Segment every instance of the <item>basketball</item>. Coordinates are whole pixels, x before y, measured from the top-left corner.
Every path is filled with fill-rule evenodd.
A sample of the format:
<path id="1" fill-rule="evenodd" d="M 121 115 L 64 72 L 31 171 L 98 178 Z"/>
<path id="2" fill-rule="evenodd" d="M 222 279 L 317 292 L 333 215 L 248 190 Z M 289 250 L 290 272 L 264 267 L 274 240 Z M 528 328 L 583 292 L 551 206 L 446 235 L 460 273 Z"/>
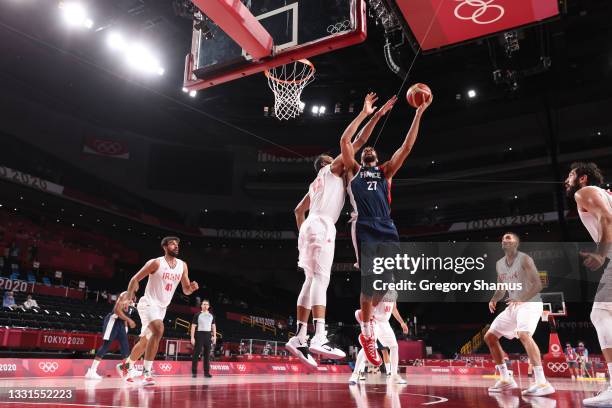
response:
<path id="1" fill-rule="evenodd" d="M 417 108 L 424 103 L 425 99 L 431 96 L 431 91 L 429 87 L 425 84 L 421 83 L 416 83 L 409 88 L 406 95 L 407 100 L 410 106 Z"/>

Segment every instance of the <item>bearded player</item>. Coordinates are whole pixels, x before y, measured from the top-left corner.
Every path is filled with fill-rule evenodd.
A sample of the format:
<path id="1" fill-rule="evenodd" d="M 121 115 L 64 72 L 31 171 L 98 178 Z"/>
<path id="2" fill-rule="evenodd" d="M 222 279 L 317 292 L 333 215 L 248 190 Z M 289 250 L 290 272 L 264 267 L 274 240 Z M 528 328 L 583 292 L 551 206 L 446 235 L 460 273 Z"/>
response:
<path id="1" fill-rule="evenodd" d="M 329 341 L 325 330 L 326 294 L 329 283 L 333 261 L 336 231 L 335 226 L 344 205 L 345 195 L 344 165 L 340 156 L 335 158 L 325 155 L 320 155 L 315 162 L 315 169 L 318 173 L 316 179 L 310 184 L 308 192 L 295 209 L 296 222 L 299 232 L 298 244 L 299 254 L 298 266 L 304 270 L 305 279 L 297 301 L 297 326 L 296 335 L 287 342 L 286 348 L 304 363 L 313 367 L 318 366 L 310 352 L 317 354 L 323 357 L 337 359 L 345 357 L 345 353 L 336 347 Z M 365 144 L 380 118 L 392 109 L 397 99 L 393 96 L 379 111 L 373 106 L 377 99 L 376 93 L 369 93 L 365 99 L 363 109 L 346 129 L 343 135 L 350 141 L 365 118 L 374 113 L 373 117 L 364 127 L 355 141 L 351 144 L 354 149 L 358 149 Z M 311 310 L 313 315 L 315 334 L 308 345 L 307 327 Z"/>
<path id="2" fill-rule="evenodd" d="M 391 216 L 391 189 L 392 179 L 408 157 L 416 140 L 422 116 L 433 100 L 433 95 L 426 93 L 423 99 L 423 103 L 418 107 L 410 129 L 402 145 L 393 155 L 390 160 L 379 166 L 377 151 L 372 147 L 365 147 L 362 153 L 360 165 L 355 159 L 355 151 L 350 141 L 350 135 L 343 135 L 340 143 L 343 161 L 348 180 L 348 192 L 353 207 L 352 222 L 353 241 L 361 271 L 362 279 L 360 301 L 361 313 L 359 341 L 369 362 L 378 367 L 383 362 L 377 351 L 373 315 L 373 308 L 384 294 L 374 290 L 374 279 L 370 267 L 364 267 L 362 252 L 365 248 L 372 255 L 380 243 L 388 249 L 388 244 L 399 244 L 399 238 L 397 230 Z M 389 276 L 377 275 L 377 278 L 392 280 Z"/>
<path id="3" fill-rule="evenodd" d="M 510 232 L 503 235 L 502 246 L 505 256 L 497 261 L 496 266 L 498 283 L 521 285 L 522 290 L 497 290 L 489 303 L 489 309 L 491 313 L 495 312 L 497 303 L 508 293 L 507 308 L 495 318 L 484 338 L 494 360 L 501 377 L 494 386 L 489 388 L 489 392 L 496 393 L 514 389 L 518 386 L 504 362 L 504 352 L 499 341 L 502 336 L 511 339 L 519 338 L 524 347 L 534 371 L 535 383 L 521 393 L 526 396 L 543 396 L 551 394 L 556 391 L 545 378 L 540 351 L 532 337 L 541 318 L 543 310 L 543 305 L 540 295 L 542 284 L 536 267 L 532 258 L 528 255 L 518 250 L 520 243 L 519 236 Z"/>
<path id="4" fill-rule="evenodd" d="M 611 383 L 612 381 L 612 263 L 610 259 L 612 255 L 612 193 L 599 187 L 603 182 L 603 176 L 601 171 L 595 163 L 577 163 L 571 164 L 571 170 L 565 182 L 566 194 L 576 200 L 579 217 L 593 239 L 598 245 L 596 252 L 581 252 L 580 256 L 584 259 L 584 265 L 593 272 L 605 267 L 595 298 L 590 318 L 596 330 L 603 355 L 606 360 Z M 584 406 L 612 406 L 612 382 L 605 391 L 594 397 L 583 400 Z"/>
<path id="5" fill-rule="evenodd" d="M 148 276 L 144 295 L 140 298 L 137 308 L 142 325 L 140 336 L 141 340 L 135 345 L 130 356 L 124 362 L 122 368 L 124 374 L 133 372 L 133 365 L 140 357 L 143 348 L 145 348 L 144 357 L 143 385 L 147 386 L 156 384 L 151 374 L 153 362 L 157 354 L 159 343 L 163 335 L 164 329 L 163 320 L 165 316 L 167 307 L 170 303 L 177 287 L 180 282 L 184 294 L 188 296 L 195 292 L 199 287 L 196 281 L 189 281 L 187 264 L 178 258 L 180 238 L 175 237 L 164 237 L 161 242 L 161 246 L 164 251 L 164 256 L 149 260 L 139 272 L 133 276 L 128 285 L 128 299 L 134 299 L 135 295 L 139 288 L 139 282 Z M 133 379 L 129 375 L 128 380 Z"/>

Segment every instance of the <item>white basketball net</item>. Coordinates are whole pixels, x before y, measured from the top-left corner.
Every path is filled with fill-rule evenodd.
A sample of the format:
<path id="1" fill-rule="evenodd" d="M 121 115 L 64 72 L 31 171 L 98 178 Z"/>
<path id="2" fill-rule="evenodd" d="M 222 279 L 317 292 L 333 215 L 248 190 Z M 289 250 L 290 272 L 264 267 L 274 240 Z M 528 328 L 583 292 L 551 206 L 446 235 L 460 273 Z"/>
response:
<path id="1" fill-rule="evenodd" d="M 302 92 L 307 85 L 314 80 L 315 69 L 313 65 L 310 61 L 303 59 L 289 64 L 270 69 L 265 71 L 269 87 L 273 92 L 275 97 L 273 114 L 280 120 L 285 120 L 297 117 L 303 112 L 304 105 L 301 101 L 301 96 Z"/>

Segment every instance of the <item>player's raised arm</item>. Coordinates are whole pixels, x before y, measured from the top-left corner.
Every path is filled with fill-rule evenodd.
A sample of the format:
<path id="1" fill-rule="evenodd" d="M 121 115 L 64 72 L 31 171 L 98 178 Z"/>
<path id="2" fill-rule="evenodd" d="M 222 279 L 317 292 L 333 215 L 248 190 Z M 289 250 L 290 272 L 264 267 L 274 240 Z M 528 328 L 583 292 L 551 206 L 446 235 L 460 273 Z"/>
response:
<path id="1" fill-rule="evenodd" d="M 391 179 L 401 167 L 410 153 L 416 141 L 418 134 L 420 125 L 420 121 L 424 112 L 433 101 L 433 94 L 426 98 L 425 98 L 423 103 L 417 108 L 411 127 L 408 132 L 403 143 L 397 151 L 393 154 L 392 158 L 383 165 L 384 167 L 385 175 L 387 179 Z"/>
<path id="2" fill-rule="evenodd" d="M 183 261 L 183 273 L 181 277 L 181 282 L 183 293 L 188 296 L 190 295 L 199 289 L 199 284 L 195 281 L 190 281 L 188 275 L 188 268 L 187 264 Z"/>
<path id="3" fill-rule="evenodd" d="M 306 214 L 309 210 L 310 206 L 310 197 L 308 193 L 307 193 L 294 210 L 294 215 L 295 213 L 297 228 L 299 232 L 302 224 L 306 218 Z"/>
<path id="4" fill-rule="evenodd" d="M 352 143 L 352 139 L 357 130 L 364 119 L 376 110 L 374 104 L 378 98 L 375 93 L 369 93 L 364 100 L 364 105 L 362 110 L 359 114 L 349 125 L 344 132 L 340 140 L 341 158 L 342 163 L 349 172 L 353 173 L 358 165 L 355 159 L 355 150 Z M 332 171 L 335 169 L 334 164 L 336 164 L 336 169 L 341 162 L 335 160 L 332 164 Z"/>
<path id="5" fill-rule="evenodd" d="M 139 288 L 139 282 L 143 279 L 149 275 L 153 273 L 158 269 L 160 264 L 159 260 L 155 259 L 151 259 L 133 276 L 129 282 L 127 292 L 127 296 L 130 301 L 134 299 L 135 295 Z"/>
<path id="6" fill-rule="evenodd" d="M 367 143 L 374 129 L 381 118 L 386 114 L 393 109 L 394 106 L 397 101 L 397 96 L 394 95 L 379 109 L 375 112 L 371 118 L 361 130 L 352 144 L 355 151 L 357 151 Z"/>
<path id="7" fill-rule="evenodd" d="M 608 255 L 612 248 L 612 210 L 606 199 L 597 188 L 590 186 L 585 186 L 575 193 L 575 199 L 578 207 L 594 216 L 600 228 L 598 248 L 596 252 L 581 252 L 580 254 L 584 260 L 584 265 L 591 270 L 597 270 L 603 266 Z"/>

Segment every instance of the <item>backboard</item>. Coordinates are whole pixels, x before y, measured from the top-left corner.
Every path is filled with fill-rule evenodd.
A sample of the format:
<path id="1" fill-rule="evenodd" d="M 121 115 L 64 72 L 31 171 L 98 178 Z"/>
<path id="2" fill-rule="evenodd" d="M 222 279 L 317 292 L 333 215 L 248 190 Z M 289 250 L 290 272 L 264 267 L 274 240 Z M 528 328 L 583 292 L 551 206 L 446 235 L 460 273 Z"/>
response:
<path id="1" fill-rule="evenodd" d="M 544 306 L 544 310 L 550 312 L 549 315 L 556 317 L 565 316 L 567 315 L 567 311 L 565 303 L 564 296 L 563 292 L 541 292 L 540 295 Z"/>
<path id="2" fill-rule="evenodd" d="M 202 10 L 202 22 L 194 22 L 191 53 L 186 58 L 184 85 L 188 90 L 196 90 L 212 86 L 292 62 L 296 60 L 308 58 L 365 41 L 366 29 L 365 0 L 241 0 L 242 5 L 236 0 L 233 4 L 227 0 L 194 0 L 194 4 Z M 251 40 L 259 39 L 258 34 L 271 35 L 273 44 L 270 54 L 259 59 L 254 58 L 235 41 L 238 36 L 231 31 L 245 30 L 247 38 L 252 32 Z M 210 5 L 216 2 L 220 5 L 217 9 L 211 10 Z M 253 16 L 261 26 L 249 19 Z M 246 12 L 248 18 L 242 18 Z M 211 16 L 205 14 L 206 9 Z"/>

